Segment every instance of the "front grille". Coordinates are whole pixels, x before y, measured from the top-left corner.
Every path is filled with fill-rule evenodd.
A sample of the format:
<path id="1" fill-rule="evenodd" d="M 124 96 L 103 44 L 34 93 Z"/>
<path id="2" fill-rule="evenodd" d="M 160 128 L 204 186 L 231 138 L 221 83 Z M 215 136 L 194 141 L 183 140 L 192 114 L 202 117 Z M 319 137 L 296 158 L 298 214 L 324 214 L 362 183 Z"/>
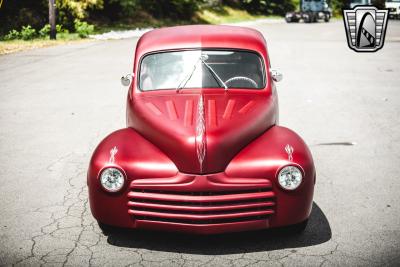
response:
<path id="1" fill-rule="evenodd" d="M 212 224 L 249 221 L 266 219 L 275 212 L 275 195 L 271 188 L 266 188 L 230 191 L 205 191 L 199 192 L 154 190 L 138 189 L 132 188 L 128 195 L 129 200 L 128 204 L 129 208 L 128 212 L 137 220 L 166 222 L 192 224 Z"/>

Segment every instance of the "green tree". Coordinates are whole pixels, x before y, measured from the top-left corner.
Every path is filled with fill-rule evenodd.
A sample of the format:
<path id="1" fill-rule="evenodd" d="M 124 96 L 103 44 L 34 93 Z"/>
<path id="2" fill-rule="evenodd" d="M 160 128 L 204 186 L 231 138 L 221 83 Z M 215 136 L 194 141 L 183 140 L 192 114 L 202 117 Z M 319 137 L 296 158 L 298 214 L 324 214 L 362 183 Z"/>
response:
<path id="1" fill-rule="evenodd" d="M 0 12 L 0 35 L 3 36 L 11 30 L 21 30 L 23 26 L 31 25 L 32 28 L 38 30 L 42 29 L 44 25 L 48 24 L 49 15 L 48 0 L 20 0 L 18 1 L 12 0 L 3 1 Z M 57 8 L 57 23 L 62 25 L 70 30 L 74 30 L 74 20 L 77 18 L 83 20 L 87 17 L 90 11 L 104 7 L 103 6 L 103 0 L 56 0 Z"/>
<path id="2" fill-rule="evenodd" d="M 243 0 L 241 4 L 241 6 L 247 10 L 252 13 L 258 14 L 269 15 L 284 15 L 287 11 L 292 11 L 296 8 L 294 0 Z"/>
<path id="3" fill-rule="evenodd" d="M 57 0 L 56 3 L 57 7 L 58 15 L 57 21 L 61 24 L 66 28 L 70 30 L 74 30 L 74 23 L 75 19 L 83 20 L 87 18 L 90 10 L 97 9 L 103 9 L 103 0 Z"/>
<path id="4" fill-rule="evenodd" d="M 137 5 L 138 5 L 149 13 L 156 18 L 161 18 L 182 19 L 190 19 L 198 9 L 199 5 L 202 1 L 194 0 L 137 0 Z"/>
<path id="5" fill-rule="evenodd" d="M 211 1 L 209 0 L 104 0 L 103 4 L 105 8 L 102 11 L 98 12 L 107 17 L 115 17 L 115 12 L 122 14 L 126 16 L 131 16 L 139 12 L 145 12 L 152 16 L 156 18 L 186 19 L 190 19 L 198 9 L 200 5 L 206 1 Z"/>
<path id="6" fill-rule="evenodd" d="M 0 35 L 4 36 L 7 33 L 12 30 L 16 30 L 20 31 L 23 26 L 30 25 L 33 27 L 31 28 L 39 29 L 48 22 L 48 0 L 37 0 L 33 1 L 27 0 L 23 0 L 17 1 L 9 0 L 7 1 L 3 1 L 0 11 Z"/>
<path id="7" fill-rule="evenodd" d="M 73 17 L 80 19 L 84 19 L 87 15 L 87 13 L 88 9 L 93 8 L 102 8 L 103 2 L 103 0 L 58 0 L 56 1 L 57 7 L 60 11 L 66 11 L 70 12 Z"/>

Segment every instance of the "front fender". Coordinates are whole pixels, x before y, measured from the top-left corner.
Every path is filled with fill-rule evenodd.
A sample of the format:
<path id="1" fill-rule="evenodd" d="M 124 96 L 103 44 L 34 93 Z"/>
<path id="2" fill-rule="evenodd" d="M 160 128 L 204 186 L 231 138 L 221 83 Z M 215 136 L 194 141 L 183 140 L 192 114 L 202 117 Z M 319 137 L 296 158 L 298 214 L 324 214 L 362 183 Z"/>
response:
<path id="1" fill-rule="evenodd" d="M 167 157 L 156 147 L 131 128 L 126 128 L 114 132 L 109 135 L 98 145 L 93 154 L 90 163 L 88 171 L 87 180 L 89 191 L 89 198 L 92 214 L 99 221 L 106 224 L 110 224 L 122 227 L 132 227 L 133 222 L 127 212 L 127 205 L 120 205 L 128 202 L 127 195 L 131 181 L 137 178 L 171 177 L 176 175 L 178 171 L 174 163 Z M 104 168 L 113 166 L 124 170 L 126 176 L 124 187 L 118 192 L 114 193 L 106 192 L 101 186 L 99 180 L 99 175 Z"/>
<path id="2" fill-rule="evenodd" d="M 316 176 L 315 169 L 311 153 L 303 140 L 294 132 L 284 127 L 277 126 L 273 126 L 262 135 L 251 143 L 235 156 L 226 169 L 226 174 L 231 177 L 243 177 L 268 178 L 272 183 L 274 192 L 276 193 L 276 214 L 271 218 L 270 227 L 288 225 L 298 223 L 305 220 L 309 217 L 312 206 L 314 187 Z M 303 170 L 303 180 L 301 185 L 296 190 L 290 191 L 283 189 L 279 184 L 277 180 L 277 175 L 281 169 L 287 165 L 293 165 L 299 167 Z M 289 156 L 285 149 L 288 144 L 293 148 L 292 158 Z"/>

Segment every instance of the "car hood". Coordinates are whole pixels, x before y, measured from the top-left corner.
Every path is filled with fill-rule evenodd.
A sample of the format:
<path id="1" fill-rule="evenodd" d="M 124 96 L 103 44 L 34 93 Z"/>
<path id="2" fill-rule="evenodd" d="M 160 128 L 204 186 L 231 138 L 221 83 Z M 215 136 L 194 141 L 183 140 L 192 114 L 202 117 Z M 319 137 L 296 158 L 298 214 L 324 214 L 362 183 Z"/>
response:
<path id="1" fill-rule="evenodd" d="M 277 103 L 275 97 L 271 94 L 241 93 L 228 92 L 214 93 L 207 93 L 203 90 L 198 93 L 180 93 L 140 94 L 128 100 L 127 124 L 160 149 L 172 160 L 180 171 L 186 173 L 196 173 L 200 174 L 222 172 L 233 157 L 244 147 L 276 123 L 277 109 Z"/>

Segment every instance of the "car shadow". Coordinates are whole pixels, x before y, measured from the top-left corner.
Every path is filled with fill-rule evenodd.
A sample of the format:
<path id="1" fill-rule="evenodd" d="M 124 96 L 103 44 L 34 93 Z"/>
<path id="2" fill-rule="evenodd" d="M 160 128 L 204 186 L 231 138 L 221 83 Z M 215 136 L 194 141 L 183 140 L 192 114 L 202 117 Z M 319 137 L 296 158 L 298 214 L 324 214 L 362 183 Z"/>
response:
<path id="1" fill-rule="evenodd" d="M 234 233 L 203 236 L 174 233 L 149 231 L 136 231 L 121 229 L 108 234 L 107 242 L 112 245 L 120 247 L 137 248 L 166 252 L 184 253 L 206 255 L 219 255 L 263 251 L 276 250 L 290 248 L 304 247 L 316 245 L 326 242 L 331 239 L 332 234 L 328 220 L 318 205 L 314 202 L 308 225 L 303 234 L 292 234 L 284 228 L 280 229 L 273 229 L 258 231 Z"/>

